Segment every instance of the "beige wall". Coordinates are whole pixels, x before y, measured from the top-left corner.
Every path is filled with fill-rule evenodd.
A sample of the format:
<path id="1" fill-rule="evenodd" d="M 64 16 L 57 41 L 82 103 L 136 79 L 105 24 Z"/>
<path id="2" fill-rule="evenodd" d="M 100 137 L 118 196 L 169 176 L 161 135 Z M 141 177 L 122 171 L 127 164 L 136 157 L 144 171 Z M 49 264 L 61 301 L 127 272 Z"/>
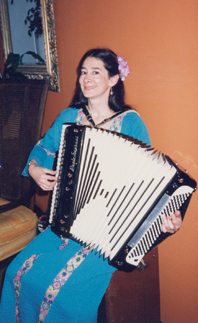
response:
<path id="1" fill-rule="evenodd" d="M 198 119 L 197 105 L 198 97 L 198 4 L 197 0 L 71 0 L 54 0 L 58 54 L 59 60 L 61 93 L 50 92 L 48 97 L 43 129 L 44 134 L 58 114 L 67 107 L 72 96 L 75 84 L 75 70 L 81 56 L 87 49 L 98 46 L 110 47 L 118 54 L 126 58 L 132 72 L 125 81 L 127 102 L 136 108 L 147 125 L 153 145 L 176 160 L 190 171 L 192 176 L 198 179 L 197 123 Z M 195 193 L 185 218 L 182 229 L 178 233 L 161 244 L 159 248 L 161 319 L 163 323 L 179 323 L 198 322 L 198 295 L 197 291 L 198 281 L 197 269 L 198 265 L 197 239 L 198 217 L 198 194 Z M 37 203 L 44 206 L 44 199 L 37 197 Z"/>

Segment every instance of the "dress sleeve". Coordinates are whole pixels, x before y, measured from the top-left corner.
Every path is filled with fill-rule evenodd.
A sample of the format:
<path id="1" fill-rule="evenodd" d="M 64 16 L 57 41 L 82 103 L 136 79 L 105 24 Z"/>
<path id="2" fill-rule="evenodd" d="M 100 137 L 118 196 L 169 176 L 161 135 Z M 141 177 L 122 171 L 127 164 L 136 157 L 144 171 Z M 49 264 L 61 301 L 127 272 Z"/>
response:
<path id="1" fill-rule="evenodd" d="M 137 112 L 133 111 L 131 111 L 124 116 L 122 123 L 121 132 L 126 135 L 133 137 L 148 144 L 148 145 L 152 145 L 151 144 L 148 132 L 146 127 L 143 121 Z"/>
<path id="2" fill-rule="evenodd" d="M 68 122 L 75 122 L 75 120 L 77 116 L 77 109 L 69 108 L 65 110 L 57 117 L 57 118 L 52 126 L 47 132 L 43 138 L 39 140 L 39 141 L 34 147 L 30 154 L 26 165 L 22 173 L 23 176 L 29 176 L 28 171 L 28 164 L 30 160 L 35 160 L 39 167 L 40 166 L 48 169 L 52 169 L 54 161 L 55 153 L 58 151 L 59 147 L 61 132 L 63 123 Z"/>

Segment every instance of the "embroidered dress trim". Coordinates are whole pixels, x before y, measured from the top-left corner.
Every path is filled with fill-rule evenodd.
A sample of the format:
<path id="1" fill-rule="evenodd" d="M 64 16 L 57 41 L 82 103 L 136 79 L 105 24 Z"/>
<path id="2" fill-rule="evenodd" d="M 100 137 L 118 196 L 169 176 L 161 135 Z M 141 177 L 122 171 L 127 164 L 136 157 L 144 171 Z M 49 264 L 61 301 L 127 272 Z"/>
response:
<path id="1" fill-rule="evenodd" d="M 67 247 L 68 243 L 68 240 L 70 239 L 61 237 L 61 246 L 57 249 L 60 250 L 61 250 Z"/>
<path id="2" fill-rule="evenodd" d="M 80 125 L 82 122 L 83 112 L 81 108 L 78 112 L 77 117 L 75 121 L 76 123 Z"/>
<path id="3" fill-rule="evenodd" d="M 18 323 L 20 323 L 19 304 L 20 294 L 21 284 L 21 280 L 25 273 L 26 274 L 33 265 L 35 261 L 40 255 L 32 255 L 32 256 L 28 258 L 22 266 L 17 272 L 15 275 L 13 282 L 14 282 L 14 286 L 16 299 L 16 318 L 15 322 Z"/>
<path id="4" fill-rule="evenodd" d="M 63 286 L 74 271 L 82 262 L 86 257 L 94 248 L 94 246 L 92 247 L 84 247 L 79 251 L 78 251 L 74 257 L 69 260 L 65 266 L 59 273 L 55 278 L 52 283 L 48 288 L 44 297 L 43 301 L 41 305 L 38 323 L 42 323 L 44 322 L 53 302 Z"/>
<path id="5" fill-rule="evenodd" d="M 125 114 L 122 115 L 117 117 L 113 119 L 113 121 L 110 128 L 109 129 L 109 130 L 114 131 L 120 132 L 121 131 L 121 127 L 123 118 L 125 115 Z M 77 118 L 76 119 L 76 123 L 78 124 L 82 124 L 82 122 L 83 112 L 81 108 L 78 112 Z"/>
<path id="6" fill-rule="evenodd" d="M 48 150 L 41 145 L 40 141 L 40 139 L 36 145 L 41 147 L 47 154 L 47 155 L 51 155 L 51 156 L 55 157 L 55 153 L 53 153 Z"/>

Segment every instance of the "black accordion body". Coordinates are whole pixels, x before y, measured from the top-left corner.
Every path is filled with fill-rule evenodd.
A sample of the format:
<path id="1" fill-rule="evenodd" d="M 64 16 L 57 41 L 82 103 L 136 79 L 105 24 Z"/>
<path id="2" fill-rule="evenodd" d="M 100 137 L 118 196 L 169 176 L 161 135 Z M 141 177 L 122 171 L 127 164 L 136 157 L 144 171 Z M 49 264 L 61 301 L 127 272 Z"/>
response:
<path id="1" fill-rule="evenodd" d="M 188 205 L 193 192 L 196 188 L 196 182 L 184 171 L 179 168 L 169 157 L 157 152 L 151 147 L 133 138 L 106 130 L 71 124 L 63 124 L 57 163 L 57 172 L 58 180 L 53 192 L 50 215 L 51 229 L 60 236 L 68 237 L 84 245 L 94 245 L 99 255 L 108 258 L 109 264 L 121 270 L 130 271 L 139 264 L 144 255 L 168 235 L 161 232 L 161 214 L 165 213 L 168 217 L 172 211 L 180 210 L 184 214 Z"/>

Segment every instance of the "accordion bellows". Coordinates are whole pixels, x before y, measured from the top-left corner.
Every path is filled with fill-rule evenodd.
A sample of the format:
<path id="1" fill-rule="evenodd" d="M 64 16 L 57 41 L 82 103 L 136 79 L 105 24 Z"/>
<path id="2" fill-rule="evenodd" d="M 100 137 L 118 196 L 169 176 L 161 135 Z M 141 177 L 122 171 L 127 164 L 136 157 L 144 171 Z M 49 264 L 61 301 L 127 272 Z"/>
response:
<path id="1" fill-rule="evenodd" d="M 161 214 L 165 213 L 168 217 L 171 212 L 187 207 L 192 194 L 196 187 L 196 182 L 185 172 L 178 168 L 169 157 L 157 152 L 151 147 L 135 139 L 111 131 L 83 126 L 65 124 L 63 126 L 57 163 L 57 171 L 58 181 L 53 192 L 50 216 L 50 221 L 53 231 L 60 236 L 72 238 L 82 244 L 93 246 L 94 245 L 99 254 L 108 259 L 110 264 L 121 270 L 130 271 L 130 267 L 137 266 L 143 257 L 159 241 L 161 234 Z"/>

